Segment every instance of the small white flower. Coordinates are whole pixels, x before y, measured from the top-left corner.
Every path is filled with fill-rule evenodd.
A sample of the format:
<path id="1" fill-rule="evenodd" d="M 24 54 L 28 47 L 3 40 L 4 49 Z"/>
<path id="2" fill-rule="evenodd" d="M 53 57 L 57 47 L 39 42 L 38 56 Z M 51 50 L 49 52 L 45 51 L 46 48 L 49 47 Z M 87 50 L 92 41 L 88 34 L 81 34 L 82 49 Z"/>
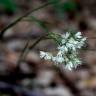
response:
<path id="1" fill-rule="evenodd" d="M 75 44 L 74 45 L 78 44 L 78 41 L 74 40 L 74 38 L 70 38 L 68 42 L 71 44 Z"/>
<path id="2" fill-rule="evenodd" d="M 85 43 L 85 39 L 84 39 L 79 42 L 78 43 L 76 46 L 78 46 L 76 47 L 80 49 Z"/>
<path id="3" fill-rule="evenodd" d="M 52 61 L 56 63 L 56 59 L 58 59 L 56 57 L 52 57 Z"/>
<path id="4" fill-rule="evenodd" d="M 57 64 L 63 63 L 64 62 L 64 58 L 63 57 L 55 56 L 57 57 L 52 57 L 52 61 L 56 63 Z"/>
<path id="5" fill-rule="evenodd" d="M 62 39 L 61 43 L 64 44 L 66 43 L 66 39 Z"/>
<path id="6" fill-rule="evenodd" d="M 85 37 L 83 38 L 82 39 L 81 41 L 83 42 L 86 41 L 87 38 Z"/>
<path id="7" fill-rule="evenodd" d="M 76 46 L 75 48 L 74 44 L 68 43 L 67 42 L 66 47 L 74 51 L 76 51 Z"/>
<path id="8" fill-rule="evenodd" d="M 61 36 L 63 37 L 62 38 L 66 39 L 71 35 L 69 34 L 71 33 L 67 32 Z"/>
<path id="9" fill-rule="evenodd" d="M 76 38 L 82 38 L 81 33 L 82 32 L 77 32 L 75 35 Z"/>
<path id="10" fill-rule="evenodd" d="M 68 62 L 65 66 L 65 69 L 73 70 L 71 69 L 74 67 L 72 62 Z"/>
<path id="11" fill-rule="evenodd" d="M 63 63 L 64 62 L 64 58 L 60 56 L 56 56 L 56 62 L 59 63 Z"/>
<path id="12" fill-rule="evenodd" d="M 63 56 L 62 51 L 58 51 L 57 55 L 58 57 L 62 57 Z"/>
<path id="13" fill-rule="evenodd" d="M 45 57 L 43 58 L 46 60 L 51 60 L 52 58 L 52 54 L 50 53 L 46 53 Z"/>
<path id="14" fill-rule="evenodd" d="M 44 51 L 40 51 L 40 58 L 44 58 L 46 54 Z"/>
<path id="15" fill-rule="evenodd" d="M 78 58 L 74 58 L 75 65 L 77 62 L 77 64 L 81 64 L 82 63 Z"/>
<path id="16" fill-rule="evenodd" d="M 64 52 L 68 52 L 68 48 L 67 47 L 63 45 L 64 46 L 60 46 L 59 45 L 58 50 Z"/>
<path id="17" fill-rule="evenodd" d="M 52 58 L 52 54 L 47 52 L 40 51 L 40 58 L 44 58 L 46 60 L 50 60 Z"/>

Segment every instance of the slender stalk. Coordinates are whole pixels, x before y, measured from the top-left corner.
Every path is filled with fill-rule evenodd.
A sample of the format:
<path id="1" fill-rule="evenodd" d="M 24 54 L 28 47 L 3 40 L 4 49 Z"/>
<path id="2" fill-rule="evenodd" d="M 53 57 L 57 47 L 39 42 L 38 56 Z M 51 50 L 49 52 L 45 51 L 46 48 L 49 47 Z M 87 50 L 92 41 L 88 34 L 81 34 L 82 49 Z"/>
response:
<path id="1" fill-rule="evenodd" d="M 19 59 L 17 63 L 17 66 L 20 66 L 20 64 L 25 56 L 26 56 L 26 53 L 28 53 L 29 43 L 30 45 L 30 40 L 28 40 L 25 45 L 20 55 Z"/>
<path id="2" fill-rule="evenodd" d="M 53 2 L 48 2 L 36 8 L 29 11 L 22 16 L 21 16 L 10 24 L 5 27 L 5 28 L 1 30 L 0 35 L 0 40 L 4 39 L 3 38 L 3 36 L 7 29 L 11 28 L 13 26 L 24 18 L 31 14 L 31 13 L 36 11 L 40 9 L 48 6 L 49 5 L 55 3 Z"/>
<path id="3" fill-rule="evenodd" d="M 43 41 L 45 36 L 46 38 L 46 35 L 45 35 L 43 36 L 42 36 L 39 38 L 31 45 L 31 40 L 27 40 L 27 41 L 25 45 L 25 46 L 22 51 L 18 61 L 17 63 L 17 67 L 20 66 L 21 62 L 25 59 L 29 51 L 33 49 L 42 39 Z"/>

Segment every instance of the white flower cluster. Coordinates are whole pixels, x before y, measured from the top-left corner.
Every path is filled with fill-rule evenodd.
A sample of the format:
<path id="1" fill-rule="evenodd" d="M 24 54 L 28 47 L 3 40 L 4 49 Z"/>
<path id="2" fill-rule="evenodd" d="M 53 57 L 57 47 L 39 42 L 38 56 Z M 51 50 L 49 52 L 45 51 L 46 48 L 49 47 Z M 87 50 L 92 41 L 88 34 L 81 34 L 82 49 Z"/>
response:
<path id="1" fill-rule="evenodd" d="M 74 34 L 67 32 L 65 33 L 67 34 L 62 35 L 61 38 L 62 38 L 58 47 L 57 46 L 58 52 L 56 56 L 53 56 L 51 53 L 47 52 L 40 51 L 40 58 L 42 58 L 46 60 L 50 60 L 54 62 L 56 63 L 54 64 L 64 64 L 64 67 L 67 69 L 71 70 L 72 68 L 76 68 L 78 64 L 81 64 L 81 62 L 78 57 L 78 49 L 79 49 L 83 46 L 86 39 L 85 37 L 82 37 L 81 32 L 78 32 Z"/>

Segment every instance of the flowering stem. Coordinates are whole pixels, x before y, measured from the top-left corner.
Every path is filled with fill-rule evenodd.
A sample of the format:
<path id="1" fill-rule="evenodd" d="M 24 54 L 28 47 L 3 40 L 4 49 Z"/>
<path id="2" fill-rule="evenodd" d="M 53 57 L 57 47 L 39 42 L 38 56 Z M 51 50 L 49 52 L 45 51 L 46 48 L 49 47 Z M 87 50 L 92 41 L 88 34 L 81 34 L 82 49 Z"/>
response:
<path id="1" fill-rule="evenodd" d="M 23 59 L 26 55 L 28 53 L 28 49 L 30 44 L 30 40 L 28 40 L 25 45 L 20 55 L 19 59 L 17 63 L 17 67 L 20 66 L 20 62 L 21 63 Z"/>
<path id="2" fill-rule="evenodd" d="M 21 65 L 20 64 L 26 57 L 29 51 L 33 49 L 41 40 L 44 40 L 44 37 L 48 36 L 47 35 L 47 34 L 43 36 L 42 36 L 39 38 L 31 45 L 31 40 L 27 40 L 27 41 L 22 51 L 18 61 L 17 63 L 17 67 Z"/>
<path id="3" fill-rule="evenodd" d="M 66 84 L 66 86 L 68 86 L 69 89 L 70 89 L 70 91 L 72 92 L 74 96 L 82 96 L 80 95 L 80 90 L 78 90 L 78 88 L 75 86 L 74 82 L 71 81 L 66 75 L 64 71 L 64 70 L 62 70 L 62 67 L 55 66 L 53 65 L 54 68 L 55 68 L 56 72 L 58 72 L 59 75 L 64 80 L 64 84 Z M 33 49 L 41 40 L 44 40 L 45 37 L 46 37 L 48 34 L 45 35 L 40 37 L 38 40 L 35 41 L 32 45 L 30 44 L 31 43 L 29 39 L 28 41 L 26 42 L 25 46 L 20 56 L 19 60 L 18 60 L 17 65 L 18 65 L 17 67 L 20 66 L 20 64 L 25 59 L 28 53 L 30 50 Z M 31 45 L 31 46 L 30 46 Z"/>

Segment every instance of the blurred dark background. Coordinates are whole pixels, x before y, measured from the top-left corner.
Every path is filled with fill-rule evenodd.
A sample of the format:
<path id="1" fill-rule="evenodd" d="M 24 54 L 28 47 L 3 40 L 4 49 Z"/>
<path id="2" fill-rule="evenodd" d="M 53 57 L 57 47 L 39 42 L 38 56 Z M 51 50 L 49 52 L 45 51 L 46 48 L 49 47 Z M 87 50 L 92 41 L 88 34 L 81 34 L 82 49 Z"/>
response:
<path id="1" fill-rule="evenodd" d="M 4 35 L 3 41 L 0 41 L 0 96 L 96 96 L 96 42 L 96 0 L 0 0 L 0 31 L 1 31 L 9 24 L 27 12 L 41 5 L 51 1 L 55 2 L 55 3 L 45 7 L 41 9 L 34 12 L 27 17 L 23 19 L 12 27 L 7 30 Z M 32 43 L 33 44 L 36 40 L 37 39 L 45 33 L 41 26 L 38 26 L 38 23 L 37 23 L 31 19 L 31 16 L 33 16 L 39 20 L 43 21 L 46 25 L 49 31 L 57 33 L 63 33 L 69 30 L 81 31 L 84 36 L 87 37 L 86 45 L 80 52 L 80 57 L 82 61 L 82 65 L 78 66 L 77 68 L 72 70 L 73 71 L 65 70 L 59 71 L 52 67 L 53 63 L 48 61 L 41 60 L 39 56 L 39 52 L 40 50 L 49 51 L 55 53 L 56 47 L 56 46 L 52 40 L 48 40 L 40 42 L 33 50 L 30 50 L 25 60 L 18 66 L 17 63 L 20 55 L 25 45 L 26 41 L 26 40 L 30 39 Z"/>

